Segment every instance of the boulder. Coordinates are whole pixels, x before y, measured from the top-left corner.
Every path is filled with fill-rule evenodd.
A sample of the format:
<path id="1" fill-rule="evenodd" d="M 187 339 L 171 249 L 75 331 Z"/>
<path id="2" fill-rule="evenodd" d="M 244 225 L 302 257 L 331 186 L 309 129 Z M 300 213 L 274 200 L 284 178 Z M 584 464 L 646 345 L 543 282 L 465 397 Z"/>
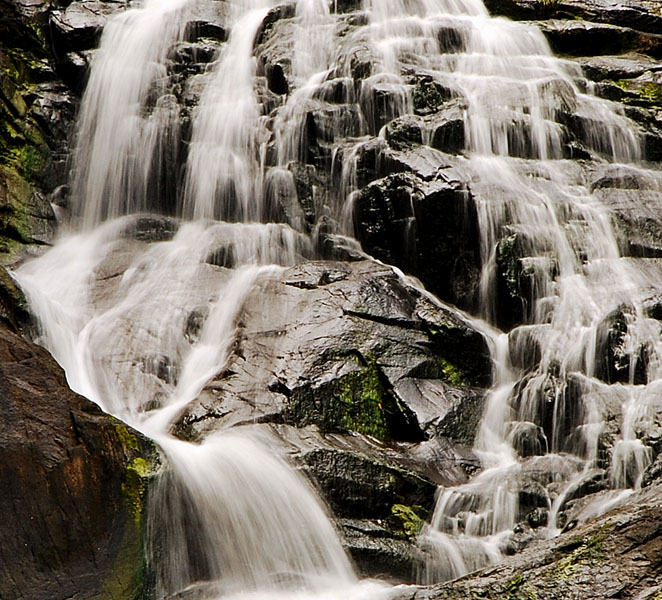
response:
<path id="1" fill-rule="evenodd" d="M 390 175 L 369 185 L 362 190 L 357 200 L 355 218 L 359 239 L 367 252 L 388 263 L 397 265 L 406 272 L 418 277 L 428 289 L 443 299 L 469 310 L 476 308 L 478 282 L 480 270 L 480 251 L 476 207 L 469 189 L 452 169 L 448 172 L 440 171 L 437 163 L 437 178 L 430 181 L 423 180 L 422 175 L 406 173 Z M 413 155 L 392 155 L 393 160 L 403 160 L 411 170 L 425 173 L 426 165 L 411 161 L 426 160 L 425 155 L 417 153 Z"/>
<path id="2" fill-rule="evenodd" d="M 436 305 L 388 268 L 365 261 L 350 263 L 316 262 L 303 264 L 285 271 L 280 278 L 258 283 L 260 294 L 252 294 L 243 308 L 233 352 L 223 372 L 213 379 L 180 417 L 175 429 L 183 436 L 196 437 L 216 428 L 252 421 L 290 423 L 299 426 L 316 425 L 324 432 L 357 432 L 385 440 L 421 441 L 430 423 L 443 417 L 459 396 L 476 395 L 471 386 L 489 385 L 492 367 L 484 337 L 447 308 Z"/>
<path id="3" fill-rule="evenodd" d="M 100 0 L 76 0 L 63 9 L 56 9 L 50 13 L 50 24 L 55 51 L 59 54 L 75 51 L 88 50 L 97 47 L 104 26 L 111 16 L 128 8 L 128 2 L 119 2 L 115 1 L 107 2 Z"/>
<path id="4" fill-rule="evenodd" d="M 659 11 L 659 6 L 656 0 L 630 0 L 626 3 L 608 0 L 486 0 L 485 5 L 490 12 L 497 15 L 501 15 L 520 20 L 559 18 L 571 18 L 584 21 L 603 23 L 628 27 L 642 32 L 659 33 L 662 27 L 662 15 Z"/>
<path id="5" fill-rule="evenodd" d="M 2 459 L 0 463 L 0 509 L 4 518 L 0 537 L 0 596 L 7 599 L 62 600 L 69 598 L 130 598 L 147 591 L 149 582 L 143 559 L 143 508 L 150 482 L 150 474 L 156 466 L 156 451 L 152 443 L 117 420 L 105 414 L 95 405 L 70 391 L 60 368 L 45 350 L 18 337 L 4 326 L 0 326 L 0 407 Z"/>

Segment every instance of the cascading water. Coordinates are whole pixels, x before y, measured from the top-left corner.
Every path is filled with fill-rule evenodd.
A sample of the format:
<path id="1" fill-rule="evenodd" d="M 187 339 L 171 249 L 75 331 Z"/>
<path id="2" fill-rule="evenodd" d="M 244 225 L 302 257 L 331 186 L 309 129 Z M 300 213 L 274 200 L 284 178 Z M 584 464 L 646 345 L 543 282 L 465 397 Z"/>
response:
<path id="1" fill-rule="evenodd" d="M 271 441 L 249 439 L 240 431 L 212 436 L 195 445 L 176 440 L 169 431 L 174 418 L 226 363 L 243 303 L 260 282 L 305 259 L 318 257 L 314 234 L 321 224 L 351 238 L 361 151 L 395 119 L 411 114 L 415 99 L 407 76 L 416 69 L 452 98 L 463 125 L 465 150 L 455 160 L 469 176 L 481 233 L 480 317 L 509 331 L 509 335 L 477 323 L 492 341 L 495 375 L 475 449 L 484 469 L 463 487 L 440 490 L 435 511 L 420 541 L 430 560 L 421 581 L 448 579 L 500 559 L 522 511 L 523 482 L 529 473 L 541 473 L 556 490 L 545 494 L 549 536 L 559 530 L 557 519 L 573 489 L 599 471 L 598 439 L 605 426 L 605 406 L 617 404 L 624 418 L 611 453 L 609 480 L 613 489 L 638 488 L 651 452 L 637 435 L 651 408 L 662 374 L 660 325 L 646 316 L 642 300 L 660 283 L 622 256 L 609 212 L 574 161 L 564 135 L 564 119 L 581 119 L 584 144 L 598 160 L 623 170 L 637 169 L 640 177 L 659 187 L 659 176 L 632 165 L 642 157 L 634 127 L 613 105 L 579 90 L 580 69 L 554 58 L 537 28 L 490 17 L 480 0 L 366 0 L 352 30 L 325 1 L 299 0 L 291 17 L 291 78 L 276 79 L 280 100 L 259 92 L 254 44 L 274 0 L 236 2 L 231 5 L 231 34 L 205 73 L 184 156 L 180 139 L 185 126 L 168 70 L 169 52 L 183 37 L 196 0 L 150 1 L 113 19 L 106 28 L 81 109 L 73 176 L 73 210 L 91 230 L 64 238 L 50 252 L 15 273 L 42 325 L 42 342 L 64 367 L 72 387 L 157 440 L 170 460 L 152 501 L 152 561 L 161 597 L 208 580 L 207 598 L 242 592 L 378 597 L 386 591 L 358 585 L 323 509 L 306 483 L 263 449 Z M 496 300 L 496 273 L 515 248 L 530 285 L 519 319 L 506 323 Z M 295 170 L 312 152 L 307 139 L 311 110 L 319 116 L 317 162 L 327 164 L 330 175 L 311 186 L 309 213 L 287 201 L 297 193 Z M 623 345 L 618 359 L 628 375 L 615 386 L 598 381 L 610 318 L 616 318 Z M 126 217 L 147 210 L 194 220 L 181 225 L 167 217 Z M 593 515 L 622 498 L 622 493 L 585 509 Z M 288 225 L 270 223 L 281 200 Z M 434 140 L 434 122 L 427 120 L 422 142 Z M 356 57 L 358 49 L 370 57 L 369 73 Z"/>

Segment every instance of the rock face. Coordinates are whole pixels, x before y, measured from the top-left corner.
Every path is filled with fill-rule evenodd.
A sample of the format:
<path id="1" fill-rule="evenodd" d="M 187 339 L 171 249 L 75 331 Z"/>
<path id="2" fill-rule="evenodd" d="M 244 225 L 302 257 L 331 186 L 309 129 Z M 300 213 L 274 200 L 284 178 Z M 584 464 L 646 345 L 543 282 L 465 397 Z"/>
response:
<path id="1" fill-rule="evenodd" d="M 210 430 L 253 420 L 290 423 L 299 426 L 316 425 L 325 434 L 353 431 L 387 441 L 422 441 L 430 432 L 431 425 L 443 419 L 463 388 L 471 392 L 472 386 L 485 387 L 491 381 L 491 365 L 488 348 L 482 335 L 447 309 L 437 305 L 397 276 L 392 269 L 368 261 L 351 263 L 329 262 L 306 263 L 285 271 L 279 279 L 262 282 L 243 307 L 238 335 L 224 372 L 212 380 L 194 403 L 187 407 L 176 428 L 180 435 L 198 436 Z"/>
<path id="2" fill-rule="evenodd" d="M 4 326 L 0 326 L 0 418 L 1 422 L 0 503 L 3 519 L 0 537 L 0 597 L 8 599 L 131 598 L 144 592 L 149 582 L 142 553 L 143 516 L 142 510 L 155 457 L 155 447 L 122 423 L 102 413 L 97 406 L 70 391 L 60 368 L 45 350 L 23 340 Z"/>
<path id="3" fill-rule="evenodd" d="M 49 46 L 44 39 L 45 23 L 44 6 L 40 4 L 17 4 L 3 3 L 0 7 L 0 250 L 0 263 L 5 264 L 16 259 L 27 248 L 49 243 L 55 234 L 55 217 L 50 201 L 59 199 L 51 193 L 66 182 L 69 137 L 72 132 L 75 103 L 73 94 L 56 74 Z"/>
<path id="4" fill-rule="evenodd" d="M 433 504 L 437 484 L 451 485 L 466 482 L 478 463 L 470 449 L 478 428 L 485 389 L 491 382 L 492 365 L 485 337 L 460 314 L 435 301 L 394 270 L 374 261 L 305 261 L 296 266 L 264 272 L 240 303 L 223 367 L 177 417 L 170 430 L 180 438 L 194 441 L 230 427 L 254 430 L 278 439 L 285 453 L 315 483 L 337 517 L 348 548 L 363 574 L 413 582 L 419 567 L 415 539 Z M 114 329 L 112 344 L 104 334 L 94 352 L 97 361 L 129 370 L 154 384 L 154 395 L 139 408 L 149 414 L 177 383 L 188 351 L 175 344 L 172 353 L 153 357 L 148 345 L 130 344 L 125 338 L 151 326 L 133 316 L 143 314 L 129 309 Z M 102 308 L 115 298 L 128 270 L 165 239 L 152 226 L 173 221 L 130 217 L 116 247 L 94 269 L 95 285 L 89 295 Z M 181 327 L 171 323 L 171 334 L 187 346 L 206 334 L 199 329 L 211 295 L 223 298 L 233 272 L 229 267 L 235 249 L 225 241 L 209 254 L 198 275 L 187 284 L 186 296 L 197 301 L 186 305 L 191 314 L 181 316 Z M 133 347 L 130 357 L 114 349 Z"/>

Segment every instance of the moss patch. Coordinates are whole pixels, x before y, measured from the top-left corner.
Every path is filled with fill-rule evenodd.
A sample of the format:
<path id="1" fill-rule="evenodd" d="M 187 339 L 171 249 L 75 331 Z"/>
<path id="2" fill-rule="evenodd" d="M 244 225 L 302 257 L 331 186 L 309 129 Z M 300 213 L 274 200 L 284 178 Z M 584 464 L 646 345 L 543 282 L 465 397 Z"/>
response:
<path id="1" fill-rule="evenodd" d="M 140 529 L 147 483 L 147 480 L 151 471 L 149 465 L 145 459 L 138 457 L 133 460 L 127 468 L 124 481 L 121 489 L 127 508 L 134 519 L 136 526 Z"/>
<path id="2" fill-rule="evenodd" d="M 380 439 L 389 439 L 388 425 L 385 417 L 384 404 L 384 390 L 375 359 L 369 359 L 365 368 L 355 373 L 350 374 L 343 379 L 340 399 L 342 405 L 341 428 L 373 436 Z"/>
<path id="3" fill-rule="evenodd" d="M 420 441 L 424 437 L 415 416 L 407 407 L 402 405 L 391 389 L 387 380 L 382 373 L 376 356 L 365 356 L 355 349 L 334 353 L 328 352 L 322 360 L 338 361 L 337 365 L 324 363 L 326 372 L 338 373 L 337 377 L 320 381 L 315 384 L 306 383 L 289 391 L 289 410 L 285 418 L 287 422 L 300 426 L 314 424 L 327 433 L 352 431 L 384 440 Z"/>
<path id="4" fill-rule="evenodd" d="M 536 600 L 538 596 L 533 588 L 528 585 L 524 577 L 521 573 L 518 573 L 507 582 L 505 588 L 505 600 Z"/>
<path id="5" fill-rule="evenodd" d="M 643 85 L 639 91 L 639 97 L 645 102 L 652 105 L 658 106 L 662 104 L 662 86 L 658 84 L 652 82 L 648 82 Z"/>
<path id="6" fill-rule="evenodd" d="M 580 568 L 585 566 L 592 567 L 602 561 L 605 557 L 602 549 L 603 543 L 612 527 L 611 523 L 605 523 L 597 533 L 589 538 L 574 541 L 580 545 L 561 558 L 552 574 L 553 577 L 564 580 L 574 577 L 579 572 Z"/>
<path id="7" fill-rule="evenodd" d="M 138 450 L 138 440 L 137 436 L 129 431 L 127 427 L 123 425 L 118 423 L 115 427 L 116 433 L 122 445 L 125 449 Z"/>
<path id="8" fill-rule="evenodd" d="M 439 358 L 439 362 L 442 370 L 446 379 L 454 386 L 458 387 L 465 386 L 469 385 L 464 375 L 460 369 L 453 365 L 443 358 Z"/>
<path id="9" fill-rule="evenodd" d="M 401 504 L 394 504 L 391 508 L 391 513 L 388 519 L 388 523 L 391 528 L 398 533 L 402 533 L 409 538 L 415 538 L 420 533 L 427 516 L 427 512 L 422 506 L 408 506 Z"/>

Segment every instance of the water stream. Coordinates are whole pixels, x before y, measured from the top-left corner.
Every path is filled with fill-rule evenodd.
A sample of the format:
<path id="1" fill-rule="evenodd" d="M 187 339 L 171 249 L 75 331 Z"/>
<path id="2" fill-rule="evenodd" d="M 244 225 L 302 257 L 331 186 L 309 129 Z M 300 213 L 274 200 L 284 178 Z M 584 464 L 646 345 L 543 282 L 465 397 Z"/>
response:
<path id="1" fill-rule="evenodd" d="M 480 0 L 364 0 L 361 25 L 347 31 L 332 2 L 299 0 L 290 24 L 292 89 L 268 115 L 266 96 L 258 93 L 254 39 L 275 0 L 231 2 L 229 37 L 201 77 L 204 87 L 192 119 L 185 161 L 179 156 L 182 116 L 168 72 L 170 49 L 182 39 L 197 0 L 148 0 L 112 19 L 105 29 L 80 111 L 72 186 L 73 231 L 44 256 L 21 267 L 15 275 L 41 322 L 41 341 L 64 367 L 71 387 L 158 441 L 168 460 L 151 509 L 157 592 L 164 597 L 202 581 L 209 582 L 206 598 L 269 593 L 289 598 L 377 598 L 390 593 L 381 585 L 357 581 L 324 508 L 309 485 L 278 456 L 277 443 L 230 430 L 196 444 L 179 441 L 169 432 L 172 421 L 226 362 L 242 305 L 260 281 L 277 276 L 284 268 L 317 256 L 315 226 L 304 214 L 292 213 L 289 224 L 272 223 L 272 198 L 295 194 L 292 161 L 306 161 L 307 115 L 314 109 L 324 112 L 326 153 L 339 185 L 313 186 L 312 201 L 346 238 L 354 236 L 353 204 L 357 191 L 357 159 L 364 144 L 384 135 L 384 124 L 413 111 L 413 89 L 406 76 L 417 70 L 457 99 L 466 139 L 457 161 L 468 174 L 478 213 L 482 270 L 477 318 L 499 325 L 496 278 L 505 233 L 512 246 L 522 247 L 531 284 L 521 323 L 506 334 L 475 321 L 491 339 L 495 374 L 475 448 L 483 468 L 467 485 L 439 491 L 436 509 L 420 540 L 430 558 L 421 582 L 449 579 L 500 559 L 522 517 L 520 501 L 527 474 L 545 474 L 548 521 L 543 535 L 556 535 L 563 524 L 556 520 L 574 489 L 601 469 L 598 444 L 607 416 L 623 415 L 611 455 L 609 482 L 614 494 L 585 509 L 585 515 L 600 513 L 638 487 L 652 454 L 638 434 L 649 415 L 662 374 L 660 323 L 647 317 L 642 301 L 661 283 L 622 255 L 609 211 L 586 180 L 584 171 L 567 157 L 561 115 L 583 120 L 584 144 L 602 162 L 638 171 L 640 177 L 659 187 L 659 177 L 642 166 L 636 127 L 612 104 L 580 90 L 580 68 L 553 57 L 540 31 L 533 26 L 490 17 Z M 615 386 L 598 380 L 607 324 L 616 314 L 623 343 L 619 360 L 628 375 Z M 130 214 L 161 212 L 184 220 L 170 235 L 138 228 Z M 370 54 L 371 72 L 354 86 L 350 56 L 358 47 Z M 167 231 L 174 221 L 157 217 L 156 229 Z M 191 323 L 192 306 L 200 317 Z"/>

